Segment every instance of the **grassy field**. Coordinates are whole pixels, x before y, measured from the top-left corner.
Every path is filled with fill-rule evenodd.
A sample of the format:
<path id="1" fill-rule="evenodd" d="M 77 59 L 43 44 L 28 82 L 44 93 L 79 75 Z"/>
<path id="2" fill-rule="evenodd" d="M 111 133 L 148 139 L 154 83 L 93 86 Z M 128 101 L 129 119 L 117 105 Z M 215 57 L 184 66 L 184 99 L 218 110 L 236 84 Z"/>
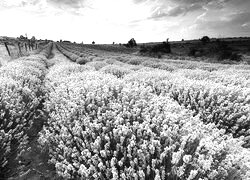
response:
<path id="1" fill-rule="evenodd" d="M 245 63 L 250 64 L 250 38 L 225 38 L 217 39 L 213 38 L 207 43 L 202 43 L 201 40 L 196 40 L 174 41 L 170 41 L 169 43 L 171 47 L 171 53 L 153 52 L 155 53 L 140 53 L 141 47 L 152 47 L 163 44 L 160 42 L 138 43 L 136 47 L 132 48 L 127 48 L 121 44 L 116 44 L 112 45 L 108 44 L 98 45 L 99 44 L 93 45 L 81 45 L 84 47 L 90 48 L 98 50 L 103 50 L 112 52 L 141 55 L 146 56 L 158 58 L 186 60 L 198 61 L 218 63 L 235 64 L 239 60 Z M 240 58 L 235 58 L 231 55 L 239 55 Z M 230 59 L 233 58 L 233 60 Z"/>
<path id="2" fill-rule="evenodd" d="M 232 64 L 214 63 L 193 57 L 189 58 L 184 54 L 175 58 L 168 55 L 157 58 L 143 56 L 138 53 L 138 48 L 127 48 L 117 45 L 82 45 L 67 43 L 55 43 L 50 42 L 42 47 L 33 55 L 16 59 L 0 67 L 0 162 L 0 178 L 17 180 L 48 179 L 130 179 L 161 180 L 165 179 L 186 180 L 212 180 L 216 179 L 241 180 L 250 180 L 250 66 L 243 61 Z"/>

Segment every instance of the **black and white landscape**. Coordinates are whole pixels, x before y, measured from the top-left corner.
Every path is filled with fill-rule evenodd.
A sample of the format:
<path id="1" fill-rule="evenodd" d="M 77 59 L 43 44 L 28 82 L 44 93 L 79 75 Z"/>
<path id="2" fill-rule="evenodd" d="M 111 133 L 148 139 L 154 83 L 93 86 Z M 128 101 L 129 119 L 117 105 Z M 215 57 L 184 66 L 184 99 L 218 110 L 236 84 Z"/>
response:
<path id="1" fill-rule="evenodd" d="M 250 9 L 250 1 L 242 0 L 84 0 L 1 0 L 0 6 L 0 180 L 59 180 L 63 179 L 78 180 L 232 180 L 250 180 L 250 174 Z"/>

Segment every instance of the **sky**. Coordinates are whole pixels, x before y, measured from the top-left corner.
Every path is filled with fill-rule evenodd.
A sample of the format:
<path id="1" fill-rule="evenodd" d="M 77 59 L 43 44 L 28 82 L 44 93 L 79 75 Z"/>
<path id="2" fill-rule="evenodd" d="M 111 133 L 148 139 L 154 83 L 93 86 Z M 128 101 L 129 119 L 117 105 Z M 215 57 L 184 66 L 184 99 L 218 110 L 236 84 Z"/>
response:
<path id="1" fill-rule="evenodd" d="M 137 43 L 165 41 L 168 37 L 170 41 L 177 41 L 183 39 L 198 39 L 206 35 L 210 37 L 240 37 L 250 36 L 250 0 L 0 0 L 0 36 L 18 37 L 27 34 L 28 38 L 34 36 L 38 39 L 50 39 L 56 41 L 61 39 L 79 43 L 82 42 L 87 44 L 93 41 L 97 43 L 125 43 L 133 37 Z"/>

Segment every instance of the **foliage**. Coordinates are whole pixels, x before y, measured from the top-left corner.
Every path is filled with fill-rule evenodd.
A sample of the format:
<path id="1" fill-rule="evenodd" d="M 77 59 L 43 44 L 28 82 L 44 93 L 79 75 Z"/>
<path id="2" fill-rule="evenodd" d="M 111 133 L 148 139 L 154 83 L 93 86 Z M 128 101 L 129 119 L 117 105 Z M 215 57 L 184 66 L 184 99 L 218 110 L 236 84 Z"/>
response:
<path id="1" fill-rule="evenodd" d="M 136 73 L 132 73 L 125 77 L 128 82 L 143 82 L 143 84 L 149 84 L 153 87 L 156 94 L 167 94 L 181 105 L 182 105 L 189 109 L 194 111 L 194 115 L 199 115 L 202 121 L 206 123 L 214 123 L 220 128 L 225 129 L 227 133 L 231 133 L 236 137 L 244 136 L 245 140 L 246 146 L 250 146 L 250 131 L 248 131 L 250 125 L 249 120 L 250 115 L 249 112 L 249 103 L 250 93 L 249 88 L 242 89 L 238 85 L 234 85 L 229 82 L 232 77 L 227 80 L 228 83 L 224 85 L 220 83 L 218 77 L 218 81 L 211 76 L 211 80 L 197 80 L 193 78 L 186 79 L 182 74 L 177 73 L 171 74 L 163 73 L 160 78 L 160 73 L 144 72 L 138 72 Z M 221 79 L 221 81 L 226 81 L 226 80 Z M 207 77 L 205 74 L 203 77 Z M 150 79 L 146 79 L 147 76 Z M 189 74 L 187 72 L 186 76 Z"/>
<path id="2" fill-rule="evenodd" d="M 80 73 L 76 70 L 71 72 L 67 77 L 58 78 L 52 75 L 53 79 L 48 78 L 46 83 L 49 93 L 45 103 L 50 116 L 48 123 L 40 134 L 39 143 L 50 152 L 50 161 L 54 164 L 59 175 L 66 179 L 125 179 L 129 178 L 138 179 L 231 179 L 235 173 L 238 178 L 248 179 L 249 150 L 241 147 L 243 142 L 239 139 L 234 138 L 230 135 L 224 135 L 225 131 L 217 129 L 215 125 L 202 123 L 199 116 L 193 116 L 192 112 L 181 106 L 168 95 L 163 93 L 166 89 L 162 86 L 154 86 L 162 84 L 157 80 L 169 78 L 171 74 L 163 71 L 140 72 L 136 74 L 128 74 L 126 79 L 118 79 L 112 75 L 94 71 L 85 71 Z M 161 90 L 161 94 L 155 92 L 157 87 Z"/>
<path id="3" fill-rule="evenodd" d="M 42 81 L 45 76 L 46 68 L 45 56 L 41 55 L 35 55 L 28 57 L 24 57 L 11 62 L 0 69 L 0 153 L 0 178 L 6 179 L 18 171 L 19 159 L 28 143 L 28 133 L 32 125 L 33 121 L 35 121 L 37 116 L 42 112 L 37 108 L 40 106 L 44 93 L 42 85 Z M 49 52 L 45 53 L 43 54 L 49 54 Z M 49 49 L 45 50 L 49 51 Z"/>
<path id="4" fill-rule="evenodd" d="M 138 65 L 142 63 L 144 60 L 142 58 L 136 57 L 134 58 L 132 58 L 126 62 L 133 65 Z"/>
<path id="5" fill-rule="evenodd" d="M 54 45 L 50 43 L 40 48 L 38 55 L 20 58 L 0 67 L 0 172 L 7 177 L 6 173 L 10 168 L 10 161 L 18 165 L 19 157 L 28 143 L 28 133 L 32 123 L 36 121 L 36 116 L 40 111 L 48 115 L 48 121 L 39 134 L 39 143 L 42 149 L 49 153 L 50 162 L 54 165 L 57 173 L 64 179 L 167 179 L 190 180 L 231 179 L 244 180 L 250 178 L 250 122 L 250 82 L 249 65 L 228 65 L 205 63 L 195 61 L 170 59 L 158 59 L 141 57 L 128 54 L 109 53 L 73 44 L 58 43 Z M 65 62 L 59 58 L 55 60 L 45 58 L 50 56 L 52 47 L 57 47 L 64 55 L 70 58 L 72 62 Z M 229 49 L 223 46 L 213 48 Z M 46 68 L 51 61 L 53 66 Z M 78 64 L 82 60 L 82 65 Z"/>
<path id="6" fill-rule="evenodd" d="M 159 53 L 171 53 L 171 48 L 170 43 L 166 42 L 161 43 L 163 44 L 149 45 L 142 45 L 140 48 L 140 53 L 145 54 L 145 53 L 150 55 L 153 56 L 157 55 L 157 57 L 159 57 L 162 55 Z"/>
<path id="7" fill-rule="evenodd" d="M 35 43 L 36 39 L 35 36 L 32 36 L 31 40 L 30 38 L 31 43 Z"/>
<path id="8" fill-rule="evenodd" d="M 121 78 L 125 75 L 133 71 L 131 71 L 131 70 L 125 67 L 123 67 L 116 65 L 107 65 L 100 69 L 101 72 L 109 73 L 114 75 L 119 78 Z"/>
<path id="9" fill-rule="evenodd" d="M 76 63 L 81 64 L 85 64 L 90 61 L 85 58 L 81 57 L 80 57 L 76 59 Z"/>
<path id="10" fill-rule="evenodd" d="M 96 70 L 99 70 L 104 67 L 108 65 L 109 64 L 103 61 L 91 61 L 93 62 L 89 62 L 85 65 L 93 66 Z"/>
<path id="11" fill-rule="evenodd" d="M 27 40 L 27 37 L 25 37 L 22 35 L 20 35 L 19 39 L 22 40 Z"/>
<path id="12" fill-rule="evenodd" d="M 208 36 L 204 36 L 201 38 L 201 42 L 204 44 L 208 43 L 209 41 L 210 43 L 210 38 Z"/>
<path id="13" fill-rule="evenodd" d="M 137 44 L 134 38 L 133 38 L 129 40 L 127 44 L 124 45 L 127 47 L 132 48 L 137 46 Z"/>
<path id="14" fill-rule="evenodd" d="M 218 41 L 216 50 L 218 53 L 218 60 L 221 61 L 227 59 L 235 61 L 241 61 L 242 59 L 242 55 L 240 55 L 236 52 L 233 52 L 232 48 L 231 48 L 223 42 L 219 42 Z"/>

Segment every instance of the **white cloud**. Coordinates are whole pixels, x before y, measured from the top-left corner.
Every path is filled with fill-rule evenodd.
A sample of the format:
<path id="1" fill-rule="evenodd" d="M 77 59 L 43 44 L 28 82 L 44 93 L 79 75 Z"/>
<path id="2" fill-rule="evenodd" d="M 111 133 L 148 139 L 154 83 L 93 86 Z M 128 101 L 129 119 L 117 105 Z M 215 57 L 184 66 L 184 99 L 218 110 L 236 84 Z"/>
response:
<path id="1" fill-rule="evenodd" d="M 127 42 L 131 37 L 135 38 L 137 42 L 156 41 L 163 41 L 168 37 L 172 40 L 176 40 L 192 38 L 197 38 L 205 33 L 216 34 L 223 30 L 229 32 L 229 28 L 233 25 L 246 30 L 249 25 L 247 21 L 249 13 L 241 14 L 241 11 L 247 12 L 244 8 L 243 0 L 239 0 L 239 7 L 236 9 L 236 4 L 231 1 L 223 1 L 223 8 L 218 10 L 216 1 L 211 0 L 207 1 L 190 0 L 186 1 L 182 0 L 155 0 L 102 0 L 71 0 L 73 1 L 59 0 L 2 0 L 0 3 L 0 20 L 1 24 L 0 35 L 14 36 L 15 37 L 26 33 L 30 36 L 34 35 L 38 38 L 58 40 L 62 39 L 80 42 L 90 43 L 94 40 L 98 43 Z M 227 14 L 236 14 L 235 18 L 232 24 L 228 23 L 221 26 L 218 22 L 225 21 L 228 17 L 228 21 L 231 22 L 232 17 Z M 233 28 L 237 34 L 240 28 Z M 148 18 L 154 16 L 160 18 Z M 217 26 L 221 28 L 212 28 Z M 236 21 L 241 23 L 235 23 Z"/>

